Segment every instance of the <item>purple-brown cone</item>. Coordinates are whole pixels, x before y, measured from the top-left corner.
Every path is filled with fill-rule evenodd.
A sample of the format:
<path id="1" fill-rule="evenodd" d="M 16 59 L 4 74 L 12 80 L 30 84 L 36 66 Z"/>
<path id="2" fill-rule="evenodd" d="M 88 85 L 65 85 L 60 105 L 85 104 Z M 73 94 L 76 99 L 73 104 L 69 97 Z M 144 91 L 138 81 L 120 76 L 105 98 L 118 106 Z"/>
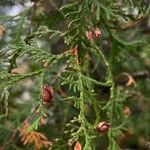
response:
<path id="1" fill-rule="evenodd" d="M 45 85 L 43 88 L 42 93 L 42 97 L 44 104 L 48 105 L 52 103 L 53 101 L 53 88 L 48 86 L 49 85 Z"/>
<path id="2" fill-rule="evenodd" d="M 97 128 L 97 131 L 103 134 L 107 134 L 109 130 L 110 126 L 110 123 L 108 123 L 104 121 L 105 122 L 101 122 L 98 124 L 96 130 Z"/>

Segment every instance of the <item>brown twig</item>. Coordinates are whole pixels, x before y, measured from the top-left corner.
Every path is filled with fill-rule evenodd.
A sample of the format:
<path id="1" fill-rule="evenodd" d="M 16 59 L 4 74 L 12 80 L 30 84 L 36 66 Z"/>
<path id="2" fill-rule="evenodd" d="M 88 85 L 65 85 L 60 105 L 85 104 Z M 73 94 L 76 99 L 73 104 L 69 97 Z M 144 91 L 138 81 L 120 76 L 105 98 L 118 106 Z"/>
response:
<path id="1" fill-rule="evenodd" d="M 135 80 L 141 79 L 150 78 L 150 72 L 146 70 L 142 71 L 139 71 L 134 73 L 128 74 L 130 73 L 120 73 L 115 79 L 115 83 L 118 84 L 125 85 L 129 84 L 130 80 L 131 82 L 131 77 L 134 81 Z"/>
<path id="2" fill-rule="evenodd" d="M 136 20 L 130 21 L 126 23 L 121 24 L 119 28 L 118 29 L 114 29 L 113 32 L 118 32 L 123 30 L 127 30 L 127 29 L 135 27 L 135 26 L 147 18 L 147 16 L 141 16 L 141 17 L 134 19 Z"/>

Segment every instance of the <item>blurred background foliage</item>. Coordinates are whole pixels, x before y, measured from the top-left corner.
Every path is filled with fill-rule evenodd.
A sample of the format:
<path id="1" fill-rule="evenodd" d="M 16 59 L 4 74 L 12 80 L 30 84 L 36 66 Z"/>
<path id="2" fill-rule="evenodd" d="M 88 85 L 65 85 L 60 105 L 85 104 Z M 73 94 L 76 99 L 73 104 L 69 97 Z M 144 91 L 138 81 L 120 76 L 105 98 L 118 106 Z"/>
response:
<path id="1" fill-rule="evenodd" d="M 39 104 L 39 102 L 41 83 L 39 80 L 40 76 L 37 70 L 50 64 L 43 63 L 42 60 L 38 60 L 38 55 L 33 56 L 34 58 L 29 59 L 28 51 L 21 54 L 20 48 L 22 48 L 21 41 L 32 47 L 32 43 L 36 45 L 47 52 L 46 54 L 41 53 L 42 57 L 47 56 L 47 53 L 58 54 L 68 50 L 69 46 L 65 43 L 63 38 L 56 35 L 53 39 L 49 29 L 63 31 L 67 30 L 68 22 L 64 18 L 62 14 L 59 10 L 60 7 L 71 1 L 68 0 L 0 0 L 0 70 L 7 75 L 7 73 L 12 73 L 12 76 L 8 75 L 5 82 L 0 87 L 0 115 L 0 150 L 19 150 L 23 149 L 28 150 L 33 149 L 33 143 L 31 144 L 23 145 L 19 133 L 20 127 L 21 129 L 26 119 L 30 119 L 31 123 L 36 117 L 34 113 Z M 150 149 L 150 130 L 149 126 L 150 122 L 150 20 L 149 16 L 150 4 L 150 0 L 118 0 L 110 8 L 116 13 L 122 13 L 123 18 L 120 18 L 120 22 L 117 22 L 111 18 L 107 22 L 112 28 L 111 32 L 116 34 L 109 37 L 106 25 L 103 21 L 98 23 L 102 31 L 102 37 L 96 41 L 98 45 L 102 50 L 107 59 L 111 60 L 112 55 L 115 57 L 112 68 L 114 80 L 119 89 L 125 93 L 127 97 L 123 103 L 124 113 L 128 115 L 127 129 L 123 134 L 118 137 L 117 141 L 122 149 L 146 150 Z M 38 129 L 39 133 L 43 133 L 52 143 L 56 141 L 58 137 L 62 139 L 60 143 L 54 149 L 67 149 L 67 136 L 63 134 L 65 130 L 65 124 L 71 120 L 72 116 L 76 116 L 78 112 L 74 109 L 72 102 L 66 102 L 62 98 L 72 94 L 65 86 L 61 86 L 57 75 L 61 72 L 63 67 L 62 62 L 66 61 L 66 58 L 63 58 L 59 65 L 55 65 L 46 72 L 44 76 L 44 83 L 47 83 L 53 86 L 56 100 L 52 107 L 49 108 L 47 112 L 48 116 L 46 125 L 40 125 Z M 90 68 L 90 74 L 97 80 L 104 80 L 106 75 L 106 69 L 103 61 L 95 54 L 91 54 Z M 103 102 L 108 101 L 110 94 L 110 87 L 101 87 L 97 86 L 96 89 L 98 98 Z M 106 149 L 107 142 L 106 137 L 101 137 L 96 139 L 96 150 L 101 149 Z M 11 78 L 15 72 L 22 75 L 22 77 L 18 79 L 18 83 L 13 82 L 9 83 L 15 86 L 7 86 L 7 79 Z M 111 5 L 111 1 L 103 0 L 101 2 L 107 9 L 107 5 Z M 117 51 L 113 54 L 112 53 L 112 47 L 116 47 Z M 92 110 L 87 110 L 91 112 L 89 118 L 94 118 Z M 22 74 L 28 74 L 26 79 Z M 29 73 L 31 72 L 35 72 L 35 76 Z M 146 9 L 148 13 L 144 14 Z M 131 41 L 132 45 L 129 44 Z"/>

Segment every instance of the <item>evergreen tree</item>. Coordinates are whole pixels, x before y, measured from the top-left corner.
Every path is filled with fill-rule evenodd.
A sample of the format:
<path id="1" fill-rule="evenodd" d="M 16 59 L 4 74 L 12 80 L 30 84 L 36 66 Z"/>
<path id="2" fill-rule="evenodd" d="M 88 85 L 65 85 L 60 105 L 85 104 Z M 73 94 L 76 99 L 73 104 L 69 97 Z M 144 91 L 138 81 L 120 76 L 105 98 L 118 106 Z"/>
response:
<path id="1" fill-rule="evenodd" d="M 150 51 L 149 36 L 150 30 L 149 23 L 150 4 L 149 0 L 117 0 L 60 0 L 56 1 L 52 0 L 31 0 L 31 6 L 26 6 L 27 1 L 1 1 L 1 6 L 16 5 L 20 3 L 22 10 L 19 14 L 10 17 L 1 10 L 0 21 L 0 70 L 0 149 L 5 150 L 33 150 L 31 149 L 39 150 L 43 149 L 62 150 L 72 149 L 77 150 L 118 150 L 126 148 L 133 149 L 148 149 L 150 132 L 149 129 L 150 111 L 149 107 L 150 87 Z"/>

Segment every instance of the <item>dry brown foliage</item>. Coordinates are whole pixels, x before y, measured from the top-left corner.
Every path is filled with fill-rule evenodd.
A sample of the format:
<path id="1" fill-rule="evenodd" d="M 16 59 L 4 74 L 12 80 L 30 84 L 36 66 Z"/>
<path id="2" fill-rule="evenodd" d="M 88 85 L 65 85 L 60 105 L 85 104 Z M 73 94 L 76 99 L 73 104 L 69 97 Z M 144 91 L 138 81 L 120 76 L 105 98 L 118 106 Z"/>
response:
<path id="1" fill-rule="evenodd" d="M 30 121 L 26 120 L 23 125 L 24 126 L 20 129 L 20 133 L 19 135 L 21 138 L 21 143 L 22 141 L 23 145 L 32 144 L 34 145 L 34 150 L 40 150 L 45 147 L 46 149 L 48 146 L 52 146 L 52 142 L 49 141 L 46 136 L 39 132 L 35 131 L 28 131 L 29 126 L 29 122 Z"/>

